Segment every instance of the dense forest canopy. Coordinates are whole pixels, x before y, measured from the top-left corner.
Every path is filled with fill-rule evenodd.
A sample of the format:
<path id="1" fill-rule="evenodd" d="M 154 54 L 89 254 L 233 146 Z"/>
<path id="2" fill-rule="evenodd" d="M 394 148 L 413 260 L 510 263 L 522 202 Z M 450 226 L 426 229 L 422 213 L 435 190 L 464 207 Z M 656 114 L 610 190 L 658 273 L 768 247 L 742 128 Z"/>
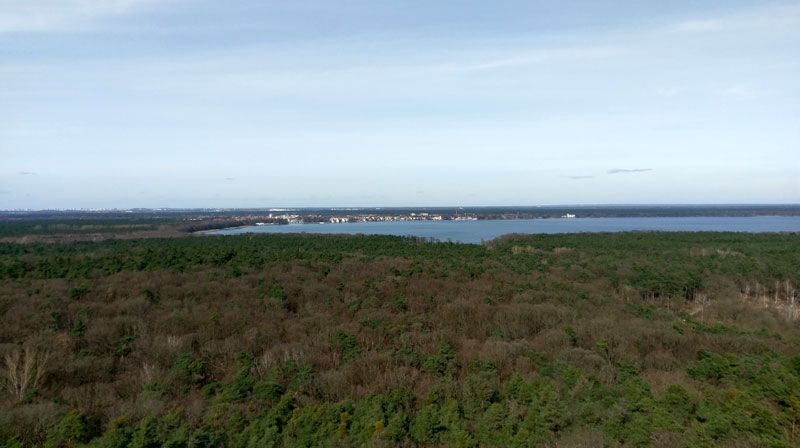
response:
<path id="1" fill-rule="evenodd" d="M 0 243 L 0 376 L 0 446 L 92 447 L 433 446 L 794 446 L 800 443 L 800 335 L 796 289 L 800 281 L 800 235 L 788 234 L 686 233 L 633 232 L 629 233 L 507 236 L 483 245 L 445 243 L 391 236 L 255 235 L 111 240 L 62 244 Z"/>

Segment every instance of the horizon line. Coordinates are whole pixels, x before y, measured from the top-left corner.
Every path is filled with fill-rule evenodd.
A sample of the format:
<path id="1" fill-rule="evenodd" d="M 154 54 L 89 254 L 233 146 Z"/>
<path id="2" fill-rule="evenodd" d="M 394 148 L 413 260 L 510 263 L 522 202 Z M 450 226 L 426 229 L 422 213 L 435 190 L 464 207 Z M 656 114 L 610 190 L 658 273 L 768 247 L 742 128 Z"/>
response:
<path id="1" fill-rule="evenodd" d="M 387 209 L 431 209 L 464 208 L 550 208 L 576 207 L 580 208 L 595 207 L 800 207 L 800 203 L 749 203 L 593 203 L 522 205 L 518 204 L 502 205 L 389 205 L 355 206 L 342 205 L 334 206 L 269 206 L 247 207 L 206 206 L 194 207 L 112 207 L 50 208 L 34 209 L 28 208 L 6 209 L 0 209 L 0 213 L 13 212 L 100 212 L 123 211 L 181 211 L 204 210 L 223 210 L 227 211 L 246 210 L 270 211 L 281 210 L 336 210 Z"/>

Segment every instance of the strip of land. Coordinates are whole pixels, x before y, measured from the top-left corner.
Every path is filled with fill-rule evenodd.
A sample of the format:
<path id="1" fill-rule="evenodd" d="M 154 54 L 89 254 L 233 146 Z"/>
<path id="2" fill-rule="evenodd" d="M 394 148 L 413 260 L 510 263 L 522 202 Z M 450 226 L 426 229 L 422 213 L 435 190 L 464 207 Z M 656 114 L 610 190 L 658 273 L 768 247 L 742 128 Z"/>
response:
<path id="1" fill-rule="evenodd" d="M 529 219 L 568 218 L 637 217 L 679 217 L 702 216 L 712 217 L 779 216 L 800 216 L 800 204 L 780 205 L 711 205 L 593 206 L 491 207 L 342 208 L 309 208 L 219 209 L 153 209 L 33 211 L 0 211 L 0 241 L 13 242 L 59 242 L 160 237 L 176 237 L 190 233 L 258 225 L 300 223 L 326 223 L 441 220 Z"/>

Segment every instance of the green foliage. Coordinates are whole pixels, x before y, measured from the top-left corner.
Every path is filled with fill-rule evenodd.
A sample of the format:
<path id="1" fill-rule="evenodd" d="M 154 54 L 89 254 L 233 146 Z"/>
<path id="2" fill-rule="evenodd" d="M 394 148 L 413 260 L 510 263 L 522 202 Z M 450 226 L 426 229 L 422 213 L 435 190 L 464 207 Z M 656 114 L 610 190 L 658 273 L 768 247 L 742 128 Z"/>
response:
<path id="1" fill-rule="evenodd" d="M 409 436 L 416 442 L 426 444 L 438 443 L 442 434 L 448 429 L 442 422 L 441 410 L 440 406 L 433 404 L 427 404 L 417 414 L 410 426 Z"/>
<path id="2" fill-rule="evenodd" d="M 49 328 L 55 331 L 61 330 L 62 320 L 62 313 L 58 311 L 51 311 L 49 315 L 50 315 Z"/>
<path id="3" fill-rule="evenodd" d="M 492 403 L 480 417 L 476 422 L 475 429 L 475 436 L 481 446 L 492 446 L 505 447 L 509 445 L 513 437 L 516 424 L 516 417 L 503 403 Z"/>
<path id="4" fill-rule="evenodd" d="M 158 302 L 158 297 L 156 293 L 149 289 L 143 289 L 141 290 L 140 291 L 141 295 L 149 302 L 154 304 Z"/>
<path id="5" fill-rule="evenodd" d="M 132 432 L 127 426 L 124 418 L 117 418 L 111 422 L 105 432 L 99 437 L 93 439 L 89 445 L 92 448 L 125 448 L 129 446 L 131 439 Z"/>
<path id="6" fill-rule="evenodd" d="M 172 370 L 184 373 L 186 375 L 194 382 L 199 382 L 205 379 L 207 372 L 207 362 L 201 358 L 194 357 L 192 353 L 184 353 L 179 358 L 172 366 Z"/>
<path id="7" fill-rule="evenodd" d="M 439 343 L 437 354 L 426 357 L 422 365 L 422 369 L 432 374 L 439 376 L 451 376 L 458 365 L 457 361 L 457 357 L 452 348 L 448 343 L 443 341 Z"/>
<path id="8" fill-rule="evenodd" d="M 235 402 L 240 401 L 247 397 L 252 391 L 256 380 L 251 376 L 250 371 L 254 361 L 252 356 L 240 352 L 236 357 L 240 367 L 237 371 L 230 385 L 224 390 L 223 395 L 226 402 Z"/>
<path id="9" fill-rule="evenodd" d="M 138 338 L 138 334 L 126 334 L 120 338 L 117 344 L 117 348 L 116 353 L 119 356 L 125 356 L 131 353 L 133 349 L 135 343 Z"/>
<path id="10" fill-rule="evenodd" d="M 270 381 L 262 381 L 254 385 L 253 389 L 253 393 L 255 397 L 268 402 L 273 402 L 278 400 L 285 390 L 284 386 L 278 382 Z"/>
<path id="11" fill-rule="evenodd" d="M 566 331 L 565 332 L 569 338 L 572 345 L 575 346 L 578 344 L 578 339 L 577 334 L 574 329 L 570 326 L 567 326 L 564 331 Z"/>
<path id="12" fill-rule="evenodd" d="M 129 448 L 156 448 L 161 447 L 163 442 L 159 434 L 158 421 L 154 416 L 148 414 L 135 429 L 133 432 Z"/>
<path id="13" fill-rule="evenodd" d="M 642 319 L 649 320 L 653 320 L 653 314 L 655 310 L 655 306 L 647 306 L 636 302 L 626 303 L 626 308 L 632 313 L 638 317 Z"/>
<path id="14" fill-rule="evenodd" d="M 79 337 L 84 335 L 86 331 L 87 327 L 86 322 L 81 318 L 75 319 L 71 332 L 73 336 Z"/>
<path id="15" fill-rule="evenodd" d="M 47 432 L 47 436 L 45 448 L 68 448 L 77 447 L 87 441 L 88 431 L 86 417 L 75 409 L 66 414 L 62 420 L 54 427 Z"/>
<path id="16" fill-rule="evenodd" d="M 353 359 L 357 355 L 363 351 L 362 349 L 357 346 L 355 335 L 348 334 L 341 330 L 337 330 L 332 337 L 332 345 L 342 352 L 342 361 L 347 362 Z"/>
<path id="17" fill-rule="evenodd" d="M 643 297 L 679 297 L 687 299 L 693 299 L 695 293 L 703 287 L 704 277 L 697 267 L 687 267 L 643 265 L 633 267 L 635 274 L 630 280 L 630 284 L 641 292 Z"/>
<path id="18" fill-rule="evenodd" d="M 32 402 L 34 398 L 38 395 L 39 391 L 39 389 L 35 387 L 33 388 L 26 389 L 20 401 L 22 403 L 28 403 Z"/>
<path id="19" fill-rule="evenodd" d="M 502 329 L 496 329 L 489 332 L 489 337 L 494 338 L 502 339 L 505 335 Z"/>
<path id="20" fill-rule="evenodd" d="M 462 393 L 462 405 L 464 414 L 468 419 L 473 419 L 479 416 L 489 407 L 491 403 L 498 400 L 499 396 L 496 381 L 496 376 L 487 374 L 473 374 L 463 380 Z"/>
<path id="21" fill-rule="evenodd" d="M 0 446 L 178 447 L 345 446 L 645 446 L 661 444 L 684 446 L 794 446 L 800 443 L 800 330 L 772 309 L 800 279 L 796 268 L 800 244 L 795 234 L 639 233 L 592 235 L 536 235 L 503 239 L 483 245 L 424 243 L 411 237 L 278 235 L 105 241 L 100 243 L 0 245 L 0 348 L 4 357 L 35 346 L 45 377 L 0 404 Z M 770 310 L 745 297 L 748 287 L 770 296 Z M 702 314 L 694 314 L 698 292 L 710 298 Z M 9 376 L 11 362 L 3 360 L 3 374 Z"/>
<path id="22" fill-rule="evenodd" d="M 607 356 L 609 355 L 609 351 L 610 349 L 608 341 L 604 338 L 597 341 L 596 346 L 604 354 Z"/>
<path id="23" fill-rule="evenodd" d="M 394 307 L 400 311 L 404 311 L 408 309 L 407 302 L 408 304 L 408 300 L 407 298 L 402 296 L 397 295 L 393 297 L 393 299 Z"/>
<path id="24" fill-rule="evenodd" d="M 68 290 L 67 295 L 70 300 L 75 301 L 79 300 L 83 295 L 89 292 L 89 287 L 73 287 Z"/>
<path id="25" fill-rule="evenodd" d="M 12 437 L 4 440 L 0 439 L 0 448 L 24 448 L 24 445 L 20 442 L 18 437 Z"/>
<path id="26" fill-rule="evenodd" d="M 88 310 L 80 310 L 75 316 L 72 329 L 71 330 L 71 334 L 76 337 L 81 337 L 86 333 L 87 327 L 87 318 Z"/>
<path id="27" fill-rule="evenodd" d="M 731 375 L 732 369 L 735 365 L 735 358 L 727 358 L 711 352 L 707 349 L 701 349 L 697 354 L 699 360 L 687 366 L 687 373 L 694 378 L 699 379 L 704 379 L 717 381 L 721 380 L 726 376 Z"/>
<path id="28" fill-rule="evenodd" d="M 284 288 L 279 284 L 277 282 L 273 282 L 270 288 L 269 294 L 269 298 L 277 300 L 281 302 L 285 301 L 287 298 Z"/>

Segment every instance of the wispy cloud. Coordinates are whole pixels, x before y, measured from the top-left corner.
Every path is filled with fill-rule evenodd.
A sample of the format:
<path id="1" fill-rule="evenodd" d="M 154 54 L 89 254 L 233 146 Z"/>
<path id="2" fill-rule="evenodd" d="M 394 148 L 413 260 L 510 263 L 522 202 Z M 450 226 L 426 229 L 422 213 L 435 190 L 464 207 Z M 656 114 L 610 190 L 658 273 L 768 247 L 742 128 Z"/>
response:
<path id="1" fill-rule="evenodd" d="M 36 175 L 36 173 L 34 172 L 25 171 L 21 171 L 20 170 L 19 175 L 26 176 L 32 175 Z"/>
<path id="2" fill-rule="evenodd" d="M 76 134 L 82 132 L 81 128 L 77 126 L 39 126 L 41 127 L 23 126 L 25 127 L 0 128 L 0 133 L 22 137 L 49 136 L 57 134 Z"/>
<path id="3" fill-rule="evenodd" d="M 677 95 L 681 93 L 682 89 L 675 87 L 664 87 L 660 88 L 657 88 L 654 92 L 656 96 L 665 97 L 672 97 Z"/>
<path id="4" fill-rule="evenodd" d="M 652 171 L 652 169 L 650 168 L 646 168 L 624 169 L 618 168 L 616 169 L 612 169 L 608 170 L 607 174 L 613 174 L 636 173 Z"/>
<path id="5" fill-rule="evenodd" d="M 571 176 L 566 176 L 569 178 L 575 180 L 588 179 L 595 178 L 595 176 L 591 175 L 575 175 Z"/>
<path id="6" fill-rule="evenodd" d="M 490 60 L 474 63 L 450 63 L 439 66 L 427 67 L 435 71 L 450 72 L 465 72 L 486 70 L 503 68 L 516 66 L 533 64 L 543 62 L 552 57 L 546 53 L 540 53 L 536 54 L 520 55 L 521 56 Z M 425 69 L 426 67 L 419 67 Z"/>
<path id="7" fill-rule="evenodd" d="M 2 190 L 1 192 L 0 190 L 0 195 L 10 195 L 11 193 L 11 191 Z"/>
<path id="8" fill-rule="evenodd" d="M 765 90 L 755 88 L 750 85 L 742 84 L 738 84 L 715 90 L 713 93 L 718 96 L 725 97 L 745 99 L 752 99 L 760 97 L 768 92 Z"/>
<path id="9" fill-rule="evenodd" d="M 800 25 L 800 4 L 791 4 L 787 5 L 774 5 L 747 10 L 712 18 L 692 19 L 682 21 L 669 26 L 670 31 L 681 33 L 698 33 L 722 31 L 744 28 L 768 28 L 772 29 L 783 28 L 795 28 Z"/>
<path id="10" fill-rule="evenodd" d="M 497 69 L 536 64 L 546 62 L 559 62 L 582 61 L 614 57 L 625 54 L 626 50 L 618 47 L 589 47 L 585 48 L 577 48 L 557 49 L 524 53 L 502 58 L 492 58 L 474 63 L 466 62 L 450 63 L 432 67 L 435 71 L 450 72 L 467 72 Z"/>
<path id="11" fill-rule="evenodd" d="M 725 26 L 723 20 L 711 19 L 709 20 L 691 20 L 678 23 L 672 26 L 673 31 L 684 32 L 692 33 L 712 31 L 721 29 Z"/>
<path id="12" fill-rule="evenodd" d="M 294 68 L 291 57 L 285 60 L 285 66 L 276 67 L 267 62 L 275 59 L 266 56 L 279 50 L 271 47 L 256 47 L 233 55 L 212 53 L 200 60 L 191 59 L 155 63 L 137 79 L 136 89 L 141 91 L 184 92 L 199 90 L 206 92 L 230 92 L 252 94 L 288 94 L 319 97 L 351 96 L 347 89 L 356 89 L 360 91 L 375 90 L 373 97 L 393 95 L 401 88 L 406 96 L 419 94 L 420 86 L 441 82 L 450 82 L 454 76 L 481 76 L 486 73 L 525 68 L 545 63 L 550 67 L 570 67 L 574 64 L 590 64 L 626 54 L 627 49 L 620 47 L 596 47 L 528 48 L 523 45 L 513 49 L 491 46 L 482 50 L 468 51 L 456 55 L 436 49 L 424 50 L 412 55 L 403 55 L 401 50 L 391 47 L 385 52 L 379 53 L 354 49 L 351 62 L 344 64 L 337 59 L 330 59 L 316 51 L 299 48 L 297 53 L 314 60 L 313 64 L 299 63 Z M 397 49 L 398 57 L 386 58 L 384 53 L 395 53 Z"/>
<path id="13" fill-rule="evenodd" d="M 231 177 L 227 177 L 223 179 L 226 181 L 232 181 L 235 179 Z"/>
<path id="14" fill-rule="evenodd" d="M 46 32 L 70 30 L 87 26 L 97 20 L 127 13 L 147 3 L 152 3 L 154 0 L 97 0 L 93 1 L 81 0 L 10 0 L 2 2 L 0 10 L 0 32 Z"/>

